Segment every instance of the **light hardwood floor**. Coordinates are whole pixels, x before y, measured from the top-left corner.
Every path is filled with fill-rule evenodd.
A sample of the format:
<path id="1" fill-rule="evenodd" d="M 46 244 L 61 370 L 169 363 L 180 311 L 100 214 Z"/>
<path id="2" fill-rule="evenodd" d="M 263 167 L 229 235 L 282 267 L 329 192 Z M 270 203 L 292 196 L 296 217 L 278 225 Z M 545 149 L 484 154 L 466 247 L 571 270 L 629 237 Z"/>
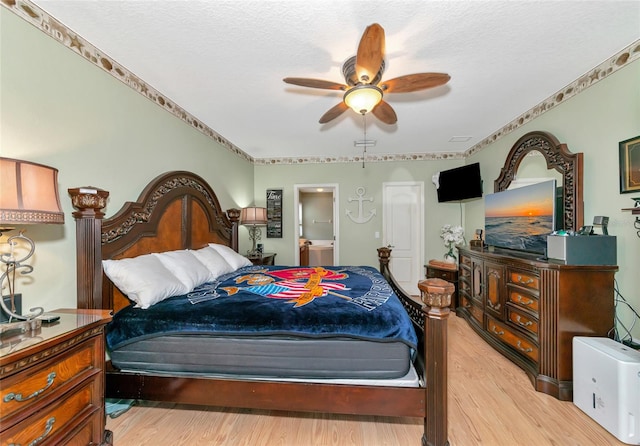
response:
<path id="1" fill-rule="evenodd" d="M 449 437 L 451 446 L 472 446 L 476 445 L 499 446 L 530 445 L 569 446 L 624 445 L 570 402 L 561 402 L 550 396 L 534 391 L 525 373 L 491 348 L 474 333 L 463 319 L 452 316 L 449 321 Z M 250 445 L 255 446 L 419 446 L 423 428 L 421 419 L 407 418 L 361 417 L 193 407 L 178 405 L 147 404 L 135 406 L 119 417 L 107 420 L 107 428 L 113 431 L 116 446 L 163 446 L 185 445 L 230 446 Z"/>

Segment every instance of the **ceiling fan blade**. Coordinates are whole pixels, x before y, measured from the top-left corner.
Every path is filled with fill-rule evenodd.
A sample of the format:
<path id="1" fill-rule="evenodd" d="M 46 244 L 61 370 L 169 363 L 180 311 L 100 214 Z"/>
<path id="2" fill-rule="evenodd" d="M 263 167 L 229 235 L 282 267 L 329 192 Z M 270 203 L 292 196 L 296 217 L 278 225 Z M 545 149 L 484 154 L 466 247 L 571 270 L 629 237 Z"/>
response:
<path id="1" fill-rule="evenodd" d="M 393 124 L 397 122 L 397 115 L 393 109 L 386 101 L 382 100 L 374 109 L 373 107 L 372 113 L 381 121 L 387 124 Z"/>
<path id="2" fill-rule="evenodd" d="M 450 80 L 450 76 L 445 73 L 418 73 L 402 76 L 381 82 L 378 86 L 384 91 L 390 93 L 403 93 L 416 91 L 431 88 L 445 84 Z"/>
<path id="3" fill-rule="evenodd" d="M 360 82 L 367 83 L 374 79 L 381 67 L 383 62 L 385 49 L 385 37 L 384 30 L 379 24 L 375 23 L 366 28 L 360 41 L 357 52 L 356 59 L 356 64 L 355 68 L 357 77 Z"/>
<path id="4" fill-rule="evenodd" d="M 306 87 L 316 88 L 320 89 L 339 90 L 343 91 L 346 90 L 347 86 L 343 84 L 339 84 L 334 82 L 316 79 L 304 78 L 291 77 L 287 77 L 282 80 L 286 83 Z"/>
<path id="5" fill-rule="evenodd" d="M 319 123 L 323 124 L 328 122 L 336 118 L 350 108 L 342 101 L 335 106 L 330 109 L 320 118 Z"/>

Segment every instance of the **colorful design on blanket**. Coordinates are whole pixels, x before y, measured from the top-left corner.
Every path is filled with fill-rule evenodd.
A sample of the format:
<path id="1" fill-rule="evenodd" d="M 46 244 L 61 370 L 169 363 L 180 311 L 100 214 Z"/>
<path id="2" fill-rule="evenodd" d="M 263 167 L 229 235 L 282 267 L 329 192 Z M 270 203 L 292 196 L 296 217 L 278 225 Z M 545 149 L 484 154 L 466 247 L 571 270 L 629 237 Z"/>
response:
<path id="1" fill-rule="evenodd" d="M 228 295 L 232 295 L 242 290 L 257 294 L 267 298 L 284 299 L 298 307 L 312 302 L 317 298 L 331 294 L 347 300 L 352 300 L 349 296 L 336 292 L 349 290 L 344 283 L 329 282 L 348 278 L 347 274 L 330 271 L 322 267 L 313 268 L 299 268 L 277 271 L 270 275 L 267 270 L 261 270 L 267 275 L 259 274 L 251 274 L 240 276 L 235 279 L 236 284 L 246 283 L 251 286 L 241 288 L 240 286 L 221 287 Z M 272 276 L 284 279 L 278 282 Z"/>
<path id="2" fill-rule="evenodd" d="M 141 339 L 169 333 L 205 333 L 219 335 L 262 335 L 316 337 L 339 336 L 381 341 L 401 341 L 415 349 L 417 340 L 412 324 L 400 301 L 382 275 L 374 268 L 365 266 L 323 267 L 248 266 L 218 278 L 215 282 L 202 285 L 187 295 L 172 297 L 144 310 L 130 306 L 117 313 L 107 328 L 107 346 L 113 349 Z"/>

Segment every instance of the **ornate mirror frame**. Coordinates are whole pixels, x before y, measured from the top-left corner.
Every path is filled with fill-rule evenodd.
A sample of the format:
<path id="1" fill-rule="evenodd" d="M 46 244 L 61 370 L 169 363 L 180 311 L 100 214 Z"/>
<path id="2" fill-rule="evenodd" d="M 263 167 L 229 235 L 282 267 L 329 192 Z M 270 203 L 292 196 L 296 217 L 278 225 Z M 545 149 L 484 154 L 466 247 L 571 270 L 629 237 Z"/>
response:
<path id="1" fill-rule="evenodd" d="M 571 153 L 565 144 L 559 142 L 557 138 L 548 132 L 534 131 L 523 135 L 512 147 L 498 178 L 494 181 L 494 192 L 505 191 L 515 178 L 519 165 L 527 154 L 533 150 L 540 151 L 546 160 L 548 169 L 554 169 L 562 175 L 563 181 L 564 229 L 575 231 L 583 226 L 583 153 Z"/>

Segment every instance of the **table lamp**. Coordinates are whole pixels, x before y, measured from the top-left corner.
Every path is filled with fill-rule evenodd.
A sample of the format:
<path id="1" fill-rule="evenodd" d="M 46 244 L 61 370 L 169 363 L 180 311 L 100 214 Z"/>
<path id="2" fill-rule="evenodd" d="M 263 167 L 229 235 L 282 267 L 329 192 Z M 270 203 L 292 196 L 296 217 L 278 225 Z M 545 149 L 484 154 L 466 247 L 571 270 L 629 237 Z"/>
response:
<path id="1" fill-rule="evenodd" d="M 0 234 L 14 229 L 11 225 L 42 224 L 64 224 L 64 218 L 59 199 L 57 178 L 58 170 L 51 167 L 27 161 L 0 157 Z M 0 253 L 0 266 L 2 270 L 0 281 L 3 296 L 0 300 L 0 306 L 9 319 L 7 323 L 0 324 L 0 335 L 16 330 L 23 332 L 39 328 L 41 322 L 38 318 L 45 310 L 40 307 L 31 308 L 29 315 L 16 314 L 15 301 L 15 286 L 16 274 L 26 275 L 33 271 L 33 267 L 25 262 L 35 253 L 35 243 L 21 231 L 16 235 L 10 236 L 7 240 L 9 252 Z M 18 254 L 15 249 L 18 244 L 25 244 L 28 251 L 25 255 Z M 9 305 L 5 304 L 4 291 L 6 287 L 8 291 Z"/>
<path id="2" fill-rule="evenodd" d="M 258 226 L 263 226 L 267 224 L 267 210 L 263 207 L 246 207 L 241 210 L 240 221 L 242 225 L 248 226 L 250 239 L 252 240 L 252 249 L 248 253 L 248 257 L 258 257 L 262 254 L 256 249 L 256 242 L 261 239 L 261 230 Z"/>

